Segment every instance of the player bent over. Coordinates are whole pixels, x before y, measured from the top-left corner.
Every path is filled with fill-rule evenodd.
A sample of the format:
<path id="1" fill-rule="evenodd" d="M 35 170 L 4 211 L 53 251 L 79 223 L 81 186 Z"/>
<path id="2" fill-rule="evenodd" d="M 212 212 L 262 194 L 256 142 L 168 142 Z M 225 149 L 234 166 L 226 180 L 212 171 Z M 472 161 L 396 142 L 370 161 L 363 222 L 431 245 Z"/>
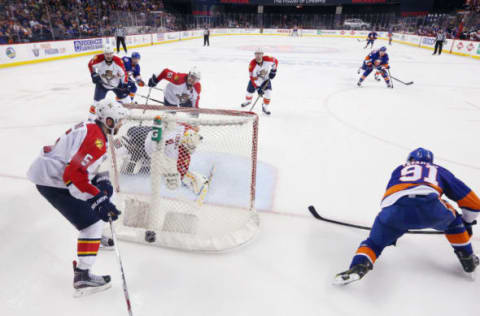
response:
<path id="1" fill-rule="evenodd" d="M 100 244 L 104 223 L 110 219 L 116 220 L 120 212 L 110 200 L 113 193 L 113 188 L 108 178 L 108 174 L 97 173 L 98 168 L 107 158 L 107 134 L 116 134 L 128 112 L 122 105 L 115 101 L 103 100 L 97 106 L 97 119 L 93 122 L 83 122 L 68 130 L 51 146 L 44 146 L 40 155 L 29 168 L 28 177 L 36 186 L 41 195 L 69 221 L 79 232 L 77 246 L 78 265 L 74 260 L 74 279 L 73 284 L 76 296 L 86 295 L 110 288 L 110 276 L 106 275 L 102 276 L 95 275 L 91 272 Z"/>
<path id="2" fill-rule="evenodd" d="M 97 103 L 105 98 L 108 91 L 113 91 L 118 100 L 122 102 L 128 102 L 129 89 L 128 86 L 128 74 L 121 58 L 114 55 L 114 49 L 112 45 L 106 44 L 104 48 L 104 53 L 96 55 L 89 61 L 88 66 L 91 75 L 92 81 L 95 85 L 94 102 L 93 106 L 95 107 Z M 94 113 L 90 118 L 95 119 Z"/>
<path id="3" fill-rule="evenodd" d="M 368 48 L 368 45 L 371 45 L 371 48 L 373 48 L 374 42 L 378 37 L 378 35 L 374 30 L 367 35 L 367 42 L 365 47 L 364 48 L 364 49 Z"/>
<path id="4" fill-rule="evenodd" d="M 251 104 L 254 92 L 257 91 L 258 95 L 263 98 L 262 110 L 265 115 L 270 115 L 269 105 L 271 100 L 271 94 L 272 88 L 271 81 L 275 78 L 278 65 L 278 61 L 275 57 L 265 56 L 262 48 L 257 48 L 254 53 L 255 57 L 249 64 L 249 71 L 250 79 L 247 88 L 246 101 L 240 106 L 245 107 Z"/>
<path id="5" fill-rule="evenodd" d="M 126 56 L 122 58 L 128 77 L 128 90 L 124 92 L 129 94 L 132 103 L 134 102 L 134 98 L 137 91 L 137 87 L 136 84 L 142 88 L 145 84 L 141 77 L 140 71 L 140 67 L 139 62 L 141 57 L 138 52 L 133 52 L 131 57 Z M 124 98 L 119 98 L 122 99 Z"/>
<path id="6" fill-rule="evenodd" d="M 190 166 L 191 158 L 198 146 L 202 143 L 203 139 L 198 126 L 193 126 L 184 123 L 168 122 L 163 122 L 164 127 L 163 136 L 165 140 L 164 158 L 164 162 L 162 166 L 162 172 L 167 188 L 174 190 L 178 188 L 181 184 L 191 190 L 194 194 L 199 195 L 208 183 L 208 178 L 200 173 L 190 170 Z M 118 155 L 126 157 L 123 163 L 122 173 L 132 175 L 150 173 L 151 158 L 156 147 L 156 142 L 152 139 L 156 120 L 153 126 L 134 126 L 129 129 L 124 137 L 115 141 L 115 150 Z M 167 127 L 167 124 L 173 125 Z"/>
<path id="7" fill-rule="evenodd" d="M 148 86 L 151 87 L 155 87 L 163 78 L 169 82 L 164 90 L 164 106 L 181 107 L 191 107 L 198 108 L 201 90 L 201 83 L 200 85 L 201 74 L 197 67 L 193 67 L 188 73 L 178 73 L 166 68 L 157 76 L 155 74 L 149 79 Z"/>
<path id="8" fill-rule="evenodd" d="M 376 73 L 375 74 L 375 80 L 380 81 L 379 74 L 383 77 L 388 88 L 393 88 L 393 84 L 392 84 L 387 70 L 390 69 L 389 62 L 389 58 L 386 52 L 386 47 L 384 46 L 379 49 L 373 51 L 368 55 L 366 57 L 361 68 L 364 72 L 360 78 L 357 84 L 360 87 L 362 83 L 371 72 L 375 69 Z"/>
<path id="9" fill-rule="evenodd" d="M 385 247 L 396 244 L 397 240 L 410 229 L 417 229 L 432 228 L 444 232 L 465 272 L 472 273 L 479 264 L 479 258 L 474 254 L 470 240 L 472 233 L 472 225 L 476 224 L 476 219 L 480 211 L 480 200 L 472 190 L 445 168 L 433 163 L 433 152 L 419 147 L 410 153 L 405 164 L 399 166 L 393 171 L 381 204 L 382 209 L 376 218 L 368 238 L 361 243 L 350 265 L 350 269 L 336 275 L 336 284 L 346 284 L 361 279 L 369 270 L 373 269 L 373 265 Z M 442 194 L 455 201 L 462 210 L 462 215 L 458 214 L 453 207 L 441 199 Z"/>

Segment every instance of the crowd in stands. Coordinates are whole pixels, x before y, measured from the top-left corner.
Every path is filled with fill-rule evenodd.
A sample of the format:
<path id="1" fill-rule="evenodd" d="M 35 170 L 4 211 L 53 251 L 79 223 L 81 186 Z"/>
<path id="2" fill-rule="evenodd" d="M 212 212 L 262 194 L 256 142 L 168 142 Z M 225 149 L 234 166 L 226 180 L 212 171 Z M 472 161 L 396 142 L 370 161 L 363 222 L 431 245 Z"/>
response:
<path id="1" fill-rule="evenodd" d="M 7 44 L 39 41 L 106 36 L 113 35 L 115 28 L 121 25 L 128 26 L 136 26 L 135 32 L 162 31 L 182 30 L 200 27 L 191 16 L 186 16 L 164 12 L 163 0 L 138 0 L 134 1 L 124 0 L 2 0 L 0 4 L 0 44 Z M 480 0 L 471 0 L 466 10 L 471 13 L 468 26 L 460 27 L 460 20 L 451 20 L 446 23 L 440 23 L 438 16 L 426 17 L 424 23 L 416 23 L 408 26 L 404 23 L 399 26 L 387 24 L 382 26 L 374 25 L 378 31 L 401 31 L 426 36 L 435 36 L 440 27 L 446 28 L 448 38 L 456 38 L 474 40 L 480 40 Z M 252 20 L 251 16 L 239 14 L 234 20 L 229 16 L 217 16 L 215 25 L 210 26 L 223 27 L 259 27 L 256 14 Z M 289 16 L 285 15 L 278 19 L 271 18 L 271 24 L 279 28 L 296 25 L 297 20 L 288 20 Z M 329 28 L 322 24 L 322 28 Z"/>

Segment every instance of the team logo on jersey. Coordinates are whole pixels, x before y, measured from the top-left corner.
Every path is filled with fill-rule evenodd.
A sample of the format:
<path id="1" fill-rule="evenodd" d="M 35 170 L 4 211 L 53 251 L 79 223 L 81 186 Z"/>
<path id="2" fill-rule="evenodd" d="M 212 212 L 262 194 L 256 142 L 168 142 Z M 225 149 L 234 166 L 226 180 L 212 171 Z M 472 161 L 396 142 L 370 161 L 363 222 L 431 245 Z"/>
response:
<path id="1" fill-rule="evenodd" d="M 114 77 L 113 71 L 111 70 L 106 70 L 104 74 L 102 76 L 109 84 L 110 82 Z"/>
<path id="2" fill-rule="evenodd" d="M 267 74 L 267 70 L 263 69 L 259 71 L 258 76 L 259 77 L 263 79 L 265 78 Z"/>
<path id="3" fill-rule="evenodd" d="M 102 140 L 98 139 L 95 141 L 95 145 L 98 149 L 102 149 L 104 146 L 104 142 Z"/>
<path id="4" fill-rule="evenodd" d="M 175 75 L 173 79 L 174 81 L 178 81 L 179 77 L 178 75 Z"/>
<path id="5" fill-rule="evenodd" d="M 186 93 L 181 93 L 183 94 L 178 94 L 176 95 L 179 100 L 181 104 L 184 103 L 185 103 L 190 99 L 190 95 Z"/>

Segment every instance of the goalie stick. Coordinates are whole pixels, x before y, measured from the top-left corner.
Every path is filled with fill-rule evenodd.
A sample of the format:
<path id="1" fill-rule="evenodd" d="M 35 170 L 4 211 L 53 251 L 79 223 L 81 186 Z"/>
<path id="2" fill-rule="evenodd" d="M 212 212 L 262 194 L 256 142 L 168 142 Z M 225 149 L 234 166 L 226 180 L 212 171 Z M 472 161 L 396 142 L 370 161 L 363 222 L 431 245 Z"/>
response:
<path id="1" fill-rule="evenodd" d="M 215 169 L 215 165 L 213 165 L 210 170 L 207 182 L 206 183 L 203 187 L 202 190 L 199 195 L 195 202 L 196 202 L 197 206 L 200 207 L 203 205 L 205 198 L 209 190 L 209 187 L 211 183 Z"/>
<path id="2" fill-rule="evenodd" d="M 314 206 L 312 206 L 312 205 L 308 207 L 309 212 L 317 219 L 323 221 L 339 225 L 355 228 L 365 230 L 371 230 L 371 227 L 359 225 L 354 224 L 340 221 L 338 221 L 326 218 L 320 215 L 317 211 Z M 412 231 L 408 231 L 405 233 L 412 234 L 444 234 L 444 232 L 438 231 L 430 231 L 410 230 Z"/>

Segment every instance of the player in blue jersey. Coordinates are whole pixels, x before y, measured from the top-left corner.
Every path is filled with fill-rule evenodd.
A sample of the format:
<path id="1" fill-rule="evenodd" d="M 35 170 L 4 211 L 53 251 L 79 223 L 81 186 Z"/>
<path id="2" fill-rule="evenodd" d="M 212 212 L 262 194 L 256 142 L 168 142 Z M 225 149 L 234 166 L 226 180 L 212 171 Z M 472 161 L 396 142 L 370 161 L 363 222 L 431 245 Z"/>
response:
<path id="1" fill-rule="evenodd" d="M 377 50 L 373 50 L 369 55 L 367 55 L 362 65 L 358 71 L 360 74 L 360 70 L 364 70 L 364 72 L 360 78 L 357 84 L 360 87 L 362 83 L 371 72 L 375 69 L 375 80 L 379 81 L 382 80 L 378 77 L 381 75 L 383 77 L 388 88 L 393 88 L 393 84 L 392 84 L 389 76 L 388 69 L 390 69 L 389 62 L 389 58 L 386 52 L 387 48 L 384 46 Z"/>
<path id="2" fill-rule="evenodd" d="M 367 39 L 366 40 L 367 42 L 365 47 L 363 48 L 366 49 L 370 43 L 372 49 L 373 47 L 374 42 L 378 37 L 378 35 L 374 30 L 367 35 Z"/>
<path id="3" fill-rule="evenodd" d="M 336 275 L 335 284 L 346 284 L 361 279 L 369 270 L 373 269 L 373 265 L 385 247 L 396 244 L 397 240 L 410 229 L 417 229 L 432 228 L 444 232 L 460 262 L 465 272 L 472 273 L 479 264 L 479 258 L 474 254 L 470 240 L 472 233 L 472 225 L 476 224 L 476 219 L 480 212 L 480 200 L 472 190 L 448 170 L 433 163 L 433 152 L 419 147 L 410 153 L 405 164 L 399 166 L 393 171 L 381 204 L 382 209 L 376 218 L 368 238 L 361 243 L 350 265 L 350 269 Z M 440 198 L 443 193 L 462 209 L 462 216 L 449 204 Z"/>
<path id="4" fill-rule="evenodd" d="M 140 54 L 137 52 L 133 52 L 131 57 L 126 56 L 122 58 L 125 67 L 129 78 L 127 85 L 128 85 L 128 93 L 132 101 L 133 102 L 137 88 L 136 83 L 142 88 L 145 84 L 141 77 L 140 72 L 140 64 L 139 66 Z"/>

